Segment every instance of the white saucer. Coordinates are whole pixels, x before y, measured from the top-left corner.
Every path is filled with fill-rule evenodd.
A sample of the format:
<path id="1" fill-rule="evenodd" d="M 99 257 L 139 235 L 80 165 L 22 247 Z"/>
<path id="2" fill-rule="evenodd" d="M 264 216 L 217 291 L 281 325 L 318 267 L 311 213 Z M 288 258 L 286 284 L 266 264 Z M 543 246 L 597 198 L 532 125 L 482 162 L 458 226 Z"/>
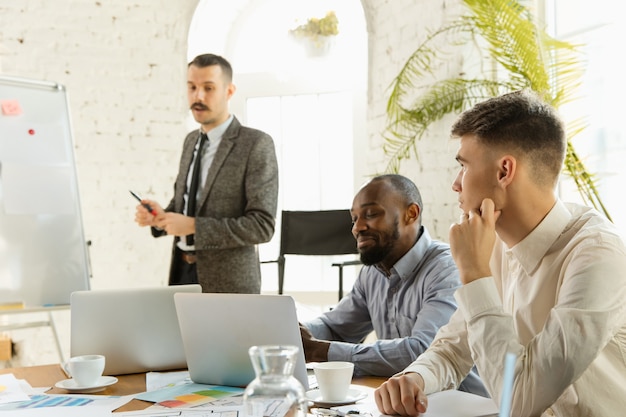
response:
<path id="1" fill-rule="evenodd" d="M 363 399 L 367 397 L 367 393 L 356 389 L 351 388 L 348 392 L 347 396 L 344 400 L 338 401 L 322 401 L 321 391 L 318 389 L 313 389 L 306 392 L 306 397 L 311 401 L 319 405 L 330 405 L 335 406 L 351 404 Z"/>
<path id="2" fill-rule="evenodd" d="M 71 392 L 90 393 L 98 392 L 103 390 L 107 387 L 118 382 L 117 378 L 109 376 L 101 376 L 95 385 L 89 386 L 78 386 L 74 379 L 68 379 L 60 381 L 55 384 L 55 387 L 67 390 Z"/>

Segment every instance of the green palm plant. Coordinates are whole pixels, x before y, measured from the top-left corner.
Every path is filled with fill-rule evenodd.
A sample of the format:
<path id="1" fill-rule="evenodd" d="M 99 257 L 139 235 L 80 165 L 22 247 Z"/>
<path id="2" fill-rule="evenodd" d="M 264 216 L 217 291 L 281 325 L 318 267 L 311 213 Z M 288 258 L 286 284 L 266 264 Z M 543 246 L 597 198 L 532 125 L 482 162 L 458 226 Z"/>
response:
<path id="1" fill-rule="evenodd" d="M 417 155 L 416 143 L 427 131 L 432 124 L 450 113 L 459 113 L 478 102 L 504 93 L 527 88 L 537 92 L 556 108 L 573 99 L 573 93 L 577 90 L 583 70 L 577 46 L 554 38 L 538 27 L 530 11 L 515 0 L 461 0 L 469 11 L 456 20 L 431 33 L 409 58 L 392 83 L 387 108 L 388 123 L 384 149 L 385 154 L 390 157 L 386 172 L 398 172 L 402 161 Z M 447 54 L 441 43 L 442 38 L 445 46 L 455 47 L 471 43 L 487 49 L 486 64 L 494 70 L 488 72 L 484 78 L 466 78 L 463 74 L 458 77 L 428 82 L 433 66 Z M 570 140 L 585 127 L 580 121 L 568 126 L 568 141 L 564 170 L 573 180 L 584 201 L 591 204 L 611 219 L 598 193 L 594 175 L 588 172 Z"/>

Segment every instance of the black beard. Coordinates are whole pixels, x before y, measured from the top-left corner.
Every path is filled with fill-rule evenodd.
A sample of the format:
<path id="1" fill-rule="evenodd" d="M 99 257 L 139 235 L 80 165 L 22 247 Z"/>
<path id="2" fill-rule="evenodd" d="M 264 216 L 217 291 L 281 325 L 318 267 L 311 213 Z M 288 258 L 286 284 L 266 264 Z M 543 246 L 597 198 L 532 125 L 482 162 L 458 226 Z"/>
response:
<path id="1" fill-rule="evenodd" d="M 393 249 L 394 245 L 399 238 L 398 222 L 397 219 L 394 223 L 394 228 L 392 233 L 388 235 L 387 244 L 383 246 L 376 246 L 364 252 L 360 252 L 360 261 L 365 265 L 373 265 L 377 264 L 381 262 L 390 254 Z"/>
<path id="2" fill-rule="evenodd" d="M 383 260 L 391 251 L 391 245 L 386 245 L 388 246 L 374 248 L 360 254 L 360 260 L 363 264 L 368 266 L 377 264 Z"/>

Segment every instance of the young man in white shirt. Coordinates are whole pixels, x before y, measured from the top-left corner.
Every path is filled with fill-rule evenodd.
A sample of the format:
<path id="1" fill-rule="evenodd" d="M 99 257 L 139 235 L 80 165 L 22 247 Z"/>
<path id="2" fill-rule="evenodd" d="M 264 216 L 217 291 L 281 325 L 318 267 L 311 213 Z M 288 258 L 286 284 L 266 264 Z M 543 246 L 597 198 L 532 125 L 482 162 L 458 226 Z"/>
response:
<path id="1" fill-rule="evenodd" d="M 593 209 L 560 201 L 556 195 L 556 188 L 566 150 L 564 129 L 555 111 L 531 92 L 522 91 L 487 100 L 461 115 L 452 128 L 452 135 L 461 139 L 456 159 L 462 167 L 453 184 L 463 213 L 460 222 L 450 227 L 450 245 L 463 285 L 455 294 L 459 307 L 447 325 L 441 328 L 430 348 L 400 374 L 389 379 L 376 390 L 377 407 L 385 414 L 418 415 L 427 409 L 427 394 L 456 387 L 474 364 L 493 399 L 498 403 L 501 397 L 504 357 L 509 352 L 516 354 L 511 412 L 513 416 L 603 416 L 616 415 L 626 409 L 626 264 L 625 244 L 612 223 Z"/>

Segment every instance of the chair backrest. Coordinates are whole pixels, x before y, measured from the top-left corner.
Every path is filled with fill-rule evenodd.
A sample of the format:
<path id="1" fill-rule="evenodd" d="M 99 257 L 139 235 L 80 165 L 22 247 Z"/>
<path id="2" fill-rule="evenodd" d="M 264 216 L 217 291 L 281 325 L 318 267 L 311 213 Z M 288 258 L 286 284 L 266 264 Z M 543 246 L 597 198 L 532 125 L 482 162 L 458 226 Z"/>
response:
<path id="1" fill-rule="evenodd" d="M 358 253 L 355 240 L 351 232 L 352 222 L 349 209 L 341 210 L 303 211 L 282 211 L 282 216 L 280 254 L 305 255 L 330 255 L 353 254 Z"/>

